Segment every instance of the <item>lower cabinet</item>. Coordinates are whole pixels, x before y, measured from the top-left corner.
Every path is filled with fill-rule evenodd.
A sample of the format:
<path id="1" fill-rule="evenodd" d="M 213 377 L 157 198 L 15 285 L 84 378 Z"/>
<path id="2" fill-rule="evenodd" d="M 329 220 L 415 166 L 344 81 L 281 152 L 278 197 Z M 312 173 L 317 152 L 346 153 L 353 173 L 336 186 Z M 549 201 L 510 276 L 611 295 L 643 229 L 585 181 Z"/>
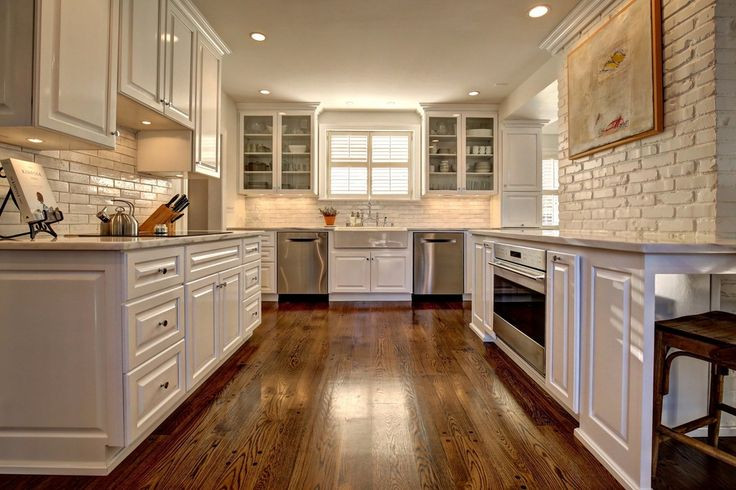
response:
<path id="1" fill-rule="evenodd" d="M 493 333 L 493 305 L 494 293 L 493 272 L 494 246 L 493 242 L 484 241 L 484 256 L 482 270 L 484 275 L 483 282 L 483 326 L 488 334 Z"/>
<path id="2" fill-rule="evenodd" d="M 546 388 L 556 399 L 574 413 L 579 413 L 580 371 L 580 347 L 579 256 L 557 252 L 551 250 L 547 252 L 546 331 Z"/>
<path id="3" fill-rule="evenodd" d="M 384 250 L 378 251 L 364 250 L 336 251 L 332 252 L 330 268 L 331 280 L 330 293 L 412 293 L 412 264 L 409 249 L 401 250 Z"/>
<path id="4" fill-rule="evenodd" d="M 478 334 L 482 331 L 484 323 L 484 312 L 485 308 L 484 301 L 484 297 L 485 293 L 484 288 L 485 254 L 484 240 L 475 238 L 473 242 L 472 257 L 474 265 L 473 270 L 472 310 L 472 323 Z"/>
<path id="5" fill-rule="evenodd" d="M 236 348 L 244 334 L 241 318 L 241 308 L 244 268 L 240 266 L 190 282 L 185 285 L 187 360 L 187 390 L 191 390 L 213 370 L 222 356 Z"/>

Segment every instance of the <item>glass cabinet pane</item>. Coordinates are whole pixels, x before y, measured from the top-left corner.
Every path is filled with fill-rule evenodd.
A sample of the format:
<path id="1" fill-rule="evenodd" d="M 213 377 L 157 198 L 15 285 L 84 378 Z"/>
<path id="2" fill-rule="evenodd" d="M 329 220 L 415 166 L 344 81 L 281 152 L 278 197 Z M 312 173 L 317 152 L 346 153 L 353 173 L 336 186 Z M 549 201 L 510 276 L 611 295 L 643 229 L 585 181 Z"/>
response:
<path id="1" fill-rule="evenodd" d="M 311 138 L 312 132 L 310 115 L 283 115 L 281 121 L 282 140 L 281 145 L 281 189 L 286 190 L 309 190 L 311 186 Z"/>
<path id="2" fill-rule="evenodd" d="M 458 117 L 433 117 L 428 118 L 429 126 L 429 155 L 428 182 L 430 191 L 456 191 L 458 187 L 457 173 L 458 169 L 458 150 L 457 141 Z"/>
<path id="3" fill-rule="evenodd" d="M 465 121 L 465 187 L 467 191 L 492 191 L 494 182 L 494 150 L 493 118 L 487 117 L 467 117 Z"/>
<path id="4" fill-rule="evenodd" d="M 248 190 L 264 190 L 273 189 L 273 167 L 274 163 L 273 134 L 273 117 L 269 115 L 244 115 L 243 120 L 243 189 Z"/>

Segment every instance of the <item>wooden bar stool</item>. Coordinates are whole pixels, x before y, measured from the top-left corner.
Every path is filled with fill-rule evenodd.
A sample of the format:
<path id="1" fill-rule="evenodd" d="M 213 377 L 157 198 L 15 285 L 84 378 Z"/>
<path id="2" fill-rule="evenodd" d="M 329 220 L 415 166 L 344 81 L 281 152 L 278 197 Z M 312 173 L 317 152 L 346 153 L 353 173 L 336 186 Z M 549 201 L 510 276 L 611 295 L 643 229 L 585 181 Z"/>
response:
<path id="1" fill-rule="evenodd" d="M 736 455 L 718 449 L 718 443 L 721 413 L 726 412 L 736 416 L 736 408 L 723 404 L 723 377 L 728 375 L 729 369 L 736 369 L 736 315 L 718 311 L 655 322 L 654 404 L 652 453 L 652 477 L 656 475 L 659 445 L 662 441 L 671 438 L 736 467 Z M 709 362 L 711 368 L 709 402 L 707 415 L 672 428 L 662 425 L 661 420 L 663 399 L 669 390 L 669 375 L 672 363 L 677 357 L 690 357 Z M 703 426 L 708 426 L 708 444 L 684 434 Z M 668 354 L 669 348 L 681 349 Z"/>

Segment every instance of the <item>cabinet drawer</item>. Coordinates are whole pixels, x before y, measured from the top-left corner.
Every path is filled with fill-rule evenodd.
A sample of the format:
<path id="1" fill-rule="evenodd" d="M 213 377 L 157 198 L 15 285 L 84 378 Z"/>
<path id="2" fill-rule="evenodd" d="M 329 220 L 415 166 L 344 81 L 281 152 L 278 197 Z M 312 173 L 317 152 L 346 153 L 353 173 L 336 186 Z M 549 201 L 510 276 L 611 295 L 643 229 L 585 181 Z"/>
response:
<path id="1" fill-rule="evenodd" d="M 246 336 L 249 336 L 256 327 L 260 325 L 261 321 L 261 298 L 259 293 L 254 296 L 243 301 L 244 321 L 243 319 Z"/>
<path id="2" fill-rule="evenodd" d="M 261 250 L 261 262 L 268 262 L 272 263 L 275 262 L 275 247 L 271 246 L 266 246 L 262 245 Z"/>
<path id="3" fill-rule="evenodd" d="M 132 369 L 150 359 L 178 341 L 184 338 L 184 289 L 182 285 L 172 289 L 149 296 L 123 306 L 123 321 L 126 328 L 125 333 L 126 337 L 125 371 Z"/>
<path id="4" fill-rule="evenodd" d="M 261 282 L 261 263 L 259 261 L 244 265 L 245 271 L 243 286 L 243 296 L 240 298 L 248 298 L 255 294 L 260 290 Z"/>
<path id="5" fill-rule="evenodd" d="M 243 263 L 247 263 L 255 261 L 259 259 L 261 255 L 261 244 L 258 237 L 251 238 L 247 238 L 243 240 Z"/>
<path id="6" fill-rule="evenodd" d="M 184 340 L 177 343 L 125 376 L 125 409 L 126 445 L 130 444 L 149 428 L 159 422 L 162 416 L 179 402 L 184 396 Z"/>
<path id="7" fill-rule="evenodd" d="M 127 286 L 127 299 L 132 299 L 178 285 L 183 284 L 184 280 L 183 264 L 184 260 L 184 247 L 175 247 L 131 252 L 126 254 L 126 263 L 127 273 L 126 278 Z"/>
<path id="8" fill-rule="evenodd" d="M 186 280 L 187 282 L 201 278 L 241 265 L 243 253 L 242 251 L 243 245 L 243 240 L 230 240 L 225 242 L 206 243 L 189 246 L 186 249 Z"/>
<path id="9" fill-rule="evenodd" d="M 275 232 L 267 232 L 259 236 L 261 237 L 260 238 L 261 244 L 263 247 L 274 247 L 275 245 Z"/>

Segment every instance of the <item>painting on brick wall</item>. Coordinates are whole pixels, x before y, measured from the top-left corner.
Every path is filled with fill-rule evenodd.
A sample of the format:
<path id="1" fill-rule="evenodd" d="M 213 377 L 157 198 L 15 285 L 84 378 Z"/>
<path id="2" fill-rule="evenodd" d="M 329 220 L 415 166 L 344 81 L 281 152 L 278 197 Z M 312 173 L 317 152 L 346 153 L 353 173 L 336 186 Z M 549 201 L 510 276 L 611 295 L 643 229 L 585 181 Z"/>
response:
<path id="1" fill-rule="evenodd" d="M 571 160 L 661 132 L 663 128 L 661 34 L 661 0 L 632 0 L 577 46 L 568 55 L 568 83 L 569 151 Z"/>

